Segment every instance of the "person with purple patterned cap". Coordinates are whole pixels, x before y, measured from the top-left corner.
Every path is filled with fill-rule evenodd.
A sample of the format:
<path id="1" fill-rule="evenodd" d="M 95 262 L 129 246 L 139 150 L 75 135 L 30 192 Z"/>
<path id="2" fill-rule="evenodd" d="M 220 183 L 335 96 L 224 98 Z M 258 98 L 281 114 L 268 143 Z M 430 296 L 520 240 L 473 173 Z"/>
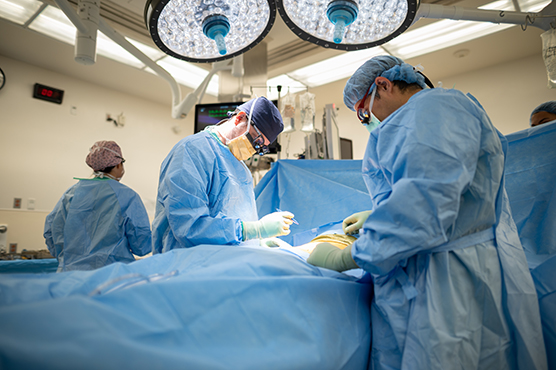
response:
<path id="1" fill-rule="evenodd" d="M 265 97 L 259 97 L 240 105 L 235 112 L 228 112 L 229 118 L 196 134 L 186 137 L 176 144 L 161 165 L 155 217 L 153 223 L 153 253 L 162 253 L 178 248 L 188 248 L 203 244 L 224 245 L 238 245 L 245 241 L 287 235 L 294 215 L 289 212 L 276 212 L 265 216 L 259 220 L 255 200 L 252 175 L 243 161 L 257 154 L 262 155 L 268 152 L 268 145 L 273 142 L 283 129 L 282 117 L 274 104 Z"/>
<path id="2" fill-rule="evenodd" d="M 124 160 L 120 146 L 113 141 L 98 141 L 90 149 L 85 161 L 88 166 L 93 169 L 93 178 L 89 179 L 76 178 L 79 182 L 70 187 L 63 195 L 45 221 L 44 238 L 50 253 L 59 261 L 58 272 L 73 270 L 92 270 L 116 262 L 128 263 L 135 260 L 134 254 L 142 257 L 152 250 L 152 239 L 150 225 L 146 210 L 138 194 L 120 181 L 124 174 Z"/>

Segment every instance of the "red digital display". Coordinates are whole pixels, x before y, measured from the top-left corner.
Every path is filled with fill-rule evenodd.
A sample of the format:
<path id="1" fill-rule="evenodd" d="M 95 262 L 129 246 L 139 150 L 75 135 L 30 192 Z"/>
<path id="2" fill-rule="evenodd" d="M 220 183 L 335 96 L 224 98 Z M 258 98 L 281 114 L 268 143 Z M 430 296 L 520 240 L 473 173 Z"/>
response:
<path id="1" fill-rule="evenodd" d="M 64 91 L 36 83 L 34 87 L 33 97 L 39 99 L 61 104 L 62 102 Z"/>

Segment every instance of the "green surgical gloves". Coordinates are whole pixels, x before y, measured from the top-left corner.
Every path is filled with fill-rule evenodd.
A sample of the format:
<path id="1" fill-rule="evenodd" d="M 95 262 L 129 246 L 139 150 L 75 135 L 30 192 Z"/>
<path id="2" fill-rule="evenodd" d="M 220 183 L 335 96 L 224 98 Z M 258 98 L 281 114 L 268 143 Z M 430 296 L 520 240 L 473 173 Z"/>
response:
<path id="1" fill-rule="evenodd" d="M 310 255 L 307 260 L 308 263 L 318 267 L 322 267 L 340 272 L 352 269 L 359 268 L 351 256 L 351 245 L 343 249 L 341 249 L 329 243 L 319 243 Z"/>
<path id="2" fill-rule="evenodd" d="M 357 213 L 353 214 L 345 219 L 344 219 L 342 227 L 345 234 L 358 234 L 363 225 L 369 216 L 373 211 L 364 211 Z"/>
<path id="3" fill-rule="evenodd" d="M 258 221 L 249 222 L 249 221 L 242 222 L 243 226 L 243 241 L 254 239 L 267 238 L 277 236 L 288 235 L 290 232 L 290 225 L 294 222 L 291 220 L 294 216 L 292 213 L 283 211 L 281 212 L 275 212 L 265 216 Z"/>

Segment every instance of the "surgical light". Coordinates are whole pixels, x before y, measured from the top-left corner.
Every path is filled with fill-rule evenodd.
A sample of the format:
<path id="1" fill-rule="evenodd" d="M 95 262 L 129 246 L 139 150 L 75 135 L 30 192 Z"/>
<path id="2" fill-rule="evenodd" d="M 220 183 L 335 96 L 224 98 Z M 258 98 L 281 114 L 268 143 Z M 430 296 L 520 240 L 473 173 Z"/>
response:
<path id="1" fill-rule="evenodd" d="M 474 32 L 478 35 L 492 33 L 491 23 L 504 24 L 499 30 L 518 24 L 526 28 L 528 24 L 546 31 L 553 26 L 556 10 L 556 2 L 553 2 L 539 13 L 525 13 L 517 6 L 516 11 L 499 11 L 480 9 L 469 9 L 458 7 L 422 3 L 418 0 L 317 0 L 313 1 L 287 0 L 276 0 L 278 11 L 288 27 L 300 38 L 320 46 L 349 51 L 367 49 L 387 43 L 399 44 L 397 37 L 413 23 L 421 18 L 474 21 L 488 24 L 479 25 Z M 413 43 L 405 51 L 414 48 L 406 54 L 417 54 L 423 46 Z M 521 2 L 526 4 L 540 0 L 527 0 Z M 396 50 L 388 48 L 389 52 L 398 55 Z M 450 43 L 448 35 L 445 44 Z M 445 34 L 446 30 L 440 30 Z"/>
<path id="2" fill-rule="evenodd" d="M 358 12 L 358 8 L 357 4 L 353 1 L 345 0 L 334 0 L 328 5 L 326 14 L 329 20 L 335 25 L 334 30 L 333 39 L 334 43 L 339 43 L 342 41 L 346 26 L 350 25 L 357 17 Z"/>
<path id="3" fill-rule="evenodd" d="M 512 12 L 514 5 L 509 0 L 498 0 L 473 10 L 457 7 L 428 4 L 420 4 L 414 22 L 421 18 L 442 19 L 442 20 L 411 30 L 407 31 L 384 44 L 383 48 L 379 46 L 339 55 L 287 73 L 288 76 L 310 87 L 318 86 L 351 76 L 356 69 L 365 61 L 377 55 L 384 54 L 389 54 L 397 56 L 405 60 L 497 32 L 520 24 L 523 28 L 528 24 L 546 30 L 556 26 L 556 3 L 549 0 L 520 0 L 521 12 Z M 465 22 L 452 19 L 465 19 Z"/>
<path id="4" fill-rule="evenodd" d="M 192 62 L 200 62 L 209 63 L 229 59 L 245 52 L 257 45 L 269 32 L 274 22 L 276 15 L 276 8 L 274 0 L 147 0 L 145 7 L 145 23 L 156 45 L 167 54 L 176 58 Z"/>
<path id="5" fill-rule="evenodd" d="M 357 50 L 370 48 L 384 43 L 394 38 L 403 32 L 413 23 L 418 7 L 418 0 L 317 0 L 310 2 L 295 0 L 277 0 L 278 11 L 286 24 L 298 37 L 324 47 L 342 50 Z"/>

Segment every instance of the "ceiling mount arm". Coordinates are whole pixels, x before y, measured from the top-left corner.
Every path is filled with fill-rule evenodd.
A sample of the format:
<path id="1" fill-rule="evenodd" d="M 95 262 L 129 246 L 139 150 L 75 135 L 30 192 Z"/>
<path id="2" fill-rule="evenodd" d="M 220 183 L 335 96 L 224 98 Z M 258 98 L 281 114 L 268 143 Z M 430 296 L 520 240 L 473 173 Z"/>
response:
<path id="1" fill-rule="evenodd" d="M 229 64 L 230 60 L 221 61 L 213 63 L 212 69 L 199 86 L 193 92 L 188 94 L 182 102 L 177 106 L 173 107 L 172 115 L 176 118 L 181 118 L 185 117 L 190 110 L 201 100 L 211 79 L 217 72 L 225 70 L 231 70 L 233 66 Z"/>
<path id="2" fill-rule="evenodd" d="M 96 42 L 98 25 L 100 18 L 100 0 L 77 0 L 77 11 L 76 13 L 66 0 L 55 0 L 56 3 L 74 25 L 77 29 L 75 41 L 74 54 L 74 59 L 79 63 L 85 65 L 93 65 L 96 61 Z"/>
<path id="3" fill-rule="evenodd" d="M 77 29 L 80 32 L 86 33 L 89 31 L 87 26 L 83 23 L 81 19 L 77 14 L 68 1 L 64 0 L 54 0 L 58 6 L 68 18 L 71 22 Z"/>
<path id="4" fill-rule="evenodd" d="M 181 96 L 180 88 L 178 84 L 171 74 L 161 67 L 149 57 L 143 53 L 128 41 L 101 18 L 99 25 L 100 31 L 143 63 L 150 68 L 160 77 L 168 82 L 172 91 L 172 106 L 174 107 L 180 104 Z M 177 119 L 181 117 L 173 117 Z M 61 1 L 63 0 L 56 0 Z"/>
<path id="5" fill-rule="evenodd" d="M 507 11 L 497 10 L 475 9 L 466 8 L 454 6 L 447 6 L 431 4 L 421 4 L 417 13 L 415 20 L 422 18 L 460 20 L 512 24 L 520 25 L 524 26 L 529 24 L 547 31 L 550 27 L 550 18 L 542 14 L 553 4 L 552 3 L 540 13 L 530 13 Z M 556 16 L 551 17 L 556 19 Z"/>
<path id="6" fill-rule="evenodd" d="M 109 25 L 99 16 L 98 29 L 115 42 L 154 71 L 161 77 L 167 81 L 171 86 L 173 98 L 173 106 L 179 104 L 181 97 L 179 86 L 173 77 L 165 70 L 157 64 L 150 58 L 144 54 L 129 42 Z M 54 0 L 58 6 L 64 13 L 76 28 L 77 28 L 78 32 L 87 33 L 92 31 L 82 20 L 72 7 L 67 0 Z M 94 32 L 98 31 L 94 28 Z"/>

